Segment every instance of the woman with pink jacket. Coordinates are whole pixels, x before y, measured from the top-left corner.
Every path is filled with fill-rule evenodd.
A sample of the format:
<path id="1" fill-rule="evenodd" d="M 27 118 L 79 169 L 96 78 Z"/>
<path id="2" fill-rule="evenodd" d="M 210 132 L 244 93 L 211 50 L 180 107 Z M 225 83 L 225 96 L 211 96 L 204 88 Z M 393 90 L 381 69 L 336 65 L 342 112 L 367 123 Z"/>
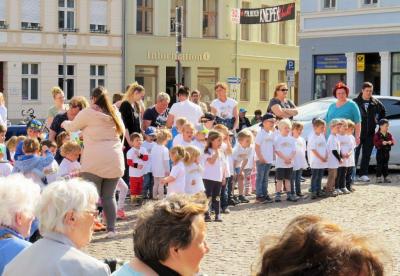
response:
<path id="1" fill-rule="evenodd" d="M 98 87 L 92 90 L 91 97 L 91 107 L 82 110 L 73 121 L 67 121 L 63 122 L 62 126 L 66 131 L 73 132 L 81 130 L 83 137 L 83 149 L 81 157 L 81 176 L 85 179 L 94 183 L 96 186 L 102 202 L 107 224 L 107 238 L 115 237 L 116 203 L 114 195 L 119 178 L 122 177 L 124 170 L 124 161 L 121 141 L 120 136 L 124 134 L 125 130 L 124 124 L 109 100 L 107 90 L 103 87 Z"/>

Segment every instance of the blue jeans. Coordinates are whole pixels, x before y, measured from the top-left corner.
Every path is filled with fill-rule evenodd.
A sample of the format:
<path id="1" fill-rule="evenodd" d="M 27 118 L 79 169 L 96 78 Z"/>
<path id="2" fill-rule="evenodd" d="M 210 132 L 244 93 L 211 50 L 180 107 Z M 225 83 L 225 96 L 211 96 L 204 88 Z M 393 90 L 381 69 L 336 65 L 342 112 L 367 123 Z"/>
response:
<path id="1" fill-rule="evenodd" d="M 264 197 L 268 195 L 268 184 L 269 172 L 271 168 L 271 164 L 260 163 L 258 160 L 256 163 L 257 174 L 256 177 L 256 197 L 260 197 L 258 198 Z"/>
<path id="2" fill-rule="evenodd" d="M 312 193 L 317 193 L 321 191 L 321 184 L 325 169 L 311 169 L 312 176 L 311 179 L 311 189 Z"/>
<path id="3" fill-rule="evenodd" d="M 152 198 L 153 187 L 154 183 L 153 176 L 151 172 L 149 172 L 142 177 L 144 177 L 143 182 L 143 196 L 145 197 Z"/>
<path id="4" fill-rule="evenodd" d="M 302 169 L 293 171 L 291 181 L 291 194 L 300 194 L 301 192 L 301 183 Z"/>

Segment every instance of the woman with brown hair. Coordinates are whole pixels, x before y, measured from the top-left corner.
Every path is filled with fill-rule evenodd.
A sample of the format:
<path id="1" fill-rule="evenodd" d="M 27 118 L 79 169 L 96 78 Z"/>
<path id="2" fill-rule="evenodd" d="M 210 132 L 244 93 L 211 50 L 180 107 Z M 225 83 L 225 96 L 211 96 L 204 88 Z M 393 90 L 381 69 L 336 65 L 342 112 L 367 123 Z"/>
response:
<path id="1" fill-rule="evenodd" d="M 298 114 L 297 108 L 293 102 L 289 99 L 287 99 L 288 89 L 288 88 L 286 83 L 280 83 L 276 85 L 274 93 L 274 98 L 270 100 L 267 110 L 267 113 L 273 113 L 277 118 L 278 119 L 282 119 L 287 118 L 291 119 Z"/>
<path id="2" fill-rule="evenodd" d="M 372 245 L 368 239 L 357 235 L 345 232 L 337 225 L 323 219 L 317 216 L 309 215 L 305 215 L 297 217 L 289 223 L 281 237 L 268 248 L 264 252 L 260 262 L 260 269 L 255 275 L 259 276 L 276 275 L 294 276 L 297 275 L 334 276 L 338 275 L 361 276 L 371 275 L 380 276 L 384 275 L 383 252 Z"/>
<path id="3" fill-rule="evenodd" d="M 102 202 L 107 224 L 108 237 L 115 237 L 116 203 L 114 195 L 117 183 L 124 171 L 124 161 L 120 136 L 126 132 L 122 121 L 113 107 L 108 96 L 107 90 L 103 87 L 98 87 L 92 90 L 91 97 L 91 107 L 83 110 L 77 115 L 73 121 L 64 121 L 61 126 L 67 131 L 72 132 L 82 130 L 84 148 L 81 157 L 81 176 L 85 179 L 95 183 Z"/>

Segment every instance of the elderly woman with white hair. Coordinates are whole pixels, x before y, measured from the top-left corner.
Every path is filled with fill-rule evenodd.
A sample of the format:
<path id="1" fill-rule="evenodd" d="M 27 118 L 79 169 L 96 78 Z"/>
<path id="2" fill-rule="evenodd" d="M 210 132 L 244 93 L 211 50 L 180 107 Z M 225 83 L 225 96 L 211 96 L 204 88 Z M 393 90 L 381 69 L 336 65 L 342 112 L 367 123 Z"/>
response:
<path id="1" fill-rule="evenodd" d="M 31 244 L 24 239 L 29 236 L 32 222 L 34 218 L 34 209 L 40 195 L 40 187 L 31 180 L 27 179 L 21 175 L 12 175 L 8 177 L 0 179 L 0 264 L 0 274 L 1 276 L 5 266 L 20 253 L 20 252 Z"/>
<path id="2" fill-rule="evenodd" d="M 5 268 L 3 276 L 16 275 L 46 276 L 61 275 L 109 275 L 110 271 L 107 265 L 84 253 L 80 249 L 84 247 L 89 243 L 91 239 L 94 220 L 97 215 L 96 204 L 99 198 L 95 186 L 88 182 L 77 179 L 73 179 L 68 181 L 63 181 L 53 182 L 45 188 L 40 198 L 36 212 L 40 223 L 39 228 L 43 238 L 22 252 L 9 263 Z"/>

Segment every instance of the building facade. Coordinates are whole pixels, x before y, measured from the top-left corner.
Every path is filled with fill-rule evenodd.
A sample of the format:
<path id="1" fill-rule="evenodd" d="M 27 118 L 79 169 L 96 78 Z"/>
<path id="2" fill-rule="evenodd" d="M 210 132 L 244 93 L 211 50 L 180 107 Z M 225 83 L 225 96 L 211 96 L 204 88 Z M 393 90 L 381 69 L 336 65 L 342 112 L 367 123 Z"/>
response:
<path id="1" fill-rule="evenodd" d="M 8 0 L 0 0 L 0 90 L 5 93 L 9 119 L 14 120 L 21 119 L 21 109 L 34 108 L 37 117 L 46 119 L 48 108 L 52 105 L 53 101 L 50 91 L 52 87 L 58 85 L 63 88 L 67 100 L 75 96 L 80 95 L 88 97 L 91 88 L 100 85 L 106 86 L 111 93 L 120 92 L 123 88 L 122 36 L 123 32 L 122 0 L 22 0 L 18 1 Z"/>
<path id="2" fill-rule="evenodd" d="M 145 102 L 147 106 L 153 104 L 157 93 L 161 91 L 168 92 L 174 101 L 176 92 L 175 83 L 176 50 L 175 43 L 175 6 L 184 6 L 183 19 L 183 54 L 179 57 L 183 67 L 183 84 L 193 89 L 199 89 L 202 94 L 203 101 L 209 102 L 215 98 L 214 89 L 215 82 L 226 81 L 228 77 L 236 76 L 241 78 L 240 92 L 234 96 L 240 102 L 240 106 L 251 112 L 259 108 L 264 112 L 269 100 L 273 95 L 274 86 L 279 82 L 285 82 L 285 67 L 288 59 L 298 61 L 298 49 L 296 35 L 299 21 L 294 20 L 276 23 L 257 25 L 235 25 L 231 20 L 231 11 L 239 4 L 239 8 L 257 8 L 289 3 L 294 1 L 254 0 L 250 1 L 222 0 L 149 0 L 145 1 L 135 0 L 128 0 L 126 10 L 126 56 L 125 77 L 127 82 L 136 81 L 144 85 L 146 91 Z M 300 6 L 296 6 L 298 16 Z M 239 34 L 236 42 L 236 33 Z"/>
<path id="3" fill-rule="evenodd" d="M 300 53 L 300 103 L 313 99 L 330 96 L 335 83 L 341 80 L 347 83 L 350 88 L 352 94 L 359 94 L 363 81 L 368 81 L 374 83 L 374 94 L 400 96 L 400 0 L 311 0 L 301 2 Z"/>

